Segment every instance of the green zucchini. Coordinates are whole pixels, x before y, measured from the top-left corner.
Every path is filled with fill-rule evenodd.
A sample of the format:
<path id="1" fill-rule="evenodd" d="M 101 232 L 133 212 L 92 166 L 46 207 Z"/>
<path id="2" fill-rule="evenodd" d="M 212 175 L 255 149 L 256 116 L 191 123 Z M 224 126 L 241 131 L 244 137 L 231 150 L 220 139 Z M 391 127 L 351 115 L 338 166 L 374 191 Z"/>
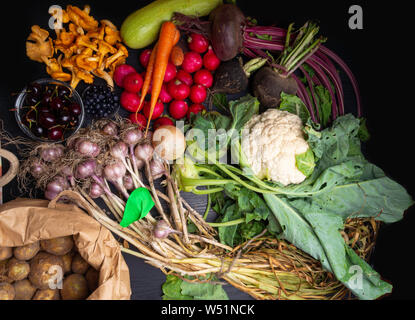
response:
<path id="1" fill-rule="evenodd" d="M 157 0 L 144 7 L 134 12 L 126 18 L 121 27 L 121 36 L 125 44 L 132 49 L 140 49 L 148 46 L 152 43 L 156 41 L 162 24 L 165 21 L 171 20 L 174 12 L 178 12 L 186 15 L 199 16 L 206 16 L 215 8 L 222 3 L 222 0 Z"/>

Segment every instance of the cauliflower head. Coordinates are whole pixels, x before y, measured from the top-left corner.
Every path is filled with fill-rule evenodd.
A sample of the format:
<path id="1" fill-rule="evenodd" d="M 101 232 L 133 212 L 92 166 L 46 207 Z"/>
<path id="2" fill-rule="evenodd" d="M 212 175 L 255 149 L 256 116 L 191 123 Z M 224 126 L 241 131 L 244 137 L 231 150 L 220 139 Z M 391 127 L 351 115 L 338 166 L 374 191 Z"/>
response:
<path id="1" fill-rule="evenodd" d="M 261 179 L 267 179 L 281 184 L 285 186 L 291 184 L 297 184 L 302 182 L 306 179 L 306 175 L 299 170 L 296 163 L 297 156 L 309 153 L 309 146 L 304 138 L 302 121 L 297 115 L 276 109 L 269 109 L 263 113 L 255 116 L 244 126 L 242 133 L 242 139 L 241 146 L 247 163 L 251 168 L 256 176 Z"/>

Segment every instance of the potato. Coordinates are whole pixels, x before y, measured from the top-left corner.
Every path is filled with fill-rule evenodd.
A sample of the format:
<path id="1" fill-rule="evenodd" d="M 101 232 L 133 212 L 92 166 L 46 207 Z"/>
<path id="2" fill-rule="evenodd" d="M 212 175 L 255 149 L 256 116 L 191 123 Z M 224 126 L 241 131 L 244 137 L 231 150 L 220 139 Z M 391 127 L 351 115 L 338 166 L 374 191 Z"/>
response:
<path id="1" fill-rule="evenodd" d="M 0 283 L 0 301 L 3 300 L 14 300 L 15 296 L 15 291 L 13 285 L 12 285 L 8 283 Z"/>
<path id="2" fill-rule="evenodd" d="M 71 274 L 65 278 L 63 282 L 63 286 L 61 290 L 61 296 L 63 300 L 85 300 L 88 296 L 88 287 L 87 282 L 84 276 L 79 274 Z"/>
<path id="3" fill-rule="evenodd" d="M 7 247 L 0 247 L 0 261 L 3 261 L 8 259 L 12 257 L 13 254 L 12 249 L 13 248 Z"/>
<path id="4" fill-rule="evenodd" d="M 26 279 L 29 274 L 30 270 L 30 266 L 28 262 L 24 261 L 17 260 L 16 258 L 13 258 L 9 260 L 8 265 L 8 272 L 7 274 L 9 278 L 15 281 Z"/>
<path id="5" fill-rule="evenodd" d="M 53 239 L 43 240 L 41 240 L 41 248 L 45 251 L 51 254 L 62 256 L 66 254 L 71 251 L 74 245 L 73 237 L 71 236 L 64 236 L 66 237 L 61 237 Z"/>
<path id="6" fill-rule="evenodd" d="M 4 261 L 0 261 L 0 283 L 4 282 L 11 283 L 14 281 L 7 276 L 8 271 L 8 261 L 10 260 L 2 260 Z"/>
<path id="7" fill-rule="evenodd" d="M 87 282 L 88 288 L 91 292 L 95 291 L 98 287 L 99 281 L 99 272 L 93 268 L 91 266 L 86 273 L 85 276 L 85 278 Z"/>
<path id="8" fill-rule="evenodd" d="M 32 300 L 60 300 L 60 296 L 59 291 L 58 289 L 43 289 L 41 290 L 37 290 Z"/>
<path id="9" fill-rule="evenodd" d="M 30 268 L 29 279 L 36 288 L 41 289 L 48 289 L 50 280 L 52 284 L 56 284 L 60 281 L 59 276 L 63 276 L 63 271 L 64 267 L 63 260 L 61 256 L 57 256 L 44 252 L 40 252 L 31 260 L 30 264 Z M 57 270 L 57 268 L 61 268 L 61 273 Z"/>
<path id="10" fill-rule="evenodd" d="M 29 280 L 25 279 L 14 282 L 13 287 L 14 285 L 15 295 L 15 300 L 31 300 L 36 291 L 36 288 L 31 284 Z"/>
<path id="11" fill-rule="evenodd" d="M 83 259 L 81 255 L 78 253 L 77 252 L 74 256 L 71 267 L 72 272 L 74 273 L 81 274 L 85 274 L 89 267 L 89 265 L 87 261 Z"/>
<path id="12" fill-rule="evenodd" d="M 40 248 L 40 246 L 39 241 L 23 246 L 14 248 L 13 253 L 15 258 L 19 260 L 24 260 L 26 261 L 31 259 L 39 252 Z"/>
<path id="13" fill-rule="evenodd" d="M 71 272 L 72 270 L 71 268 L 74 255 L 74 252 L 72 251 L 62 256 L 62 257 L 64 265 L 64 274 L 67 274 Z"/>

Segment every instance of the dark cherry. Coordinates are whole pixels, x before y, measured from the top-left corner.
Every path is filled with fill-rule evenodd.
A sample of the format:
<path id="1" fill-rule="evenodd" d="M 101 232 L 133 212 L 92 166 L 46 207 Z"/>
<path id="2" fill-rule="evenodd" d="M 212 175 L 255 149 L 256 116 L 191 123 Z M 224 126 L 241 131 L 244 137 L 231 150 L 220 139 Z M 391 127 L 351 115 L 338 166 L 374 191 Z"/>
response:
<path id="1" fill-rule="evenodd" d="M 79 123 L 79 118 L 75 116 L 72 116 L 71 119 L 70 123 L 72 127 L 76 127 Z"/>
<path id="2" fill-rule="evenodd" d="M 48 131 L 48 137 L 50 140 L 54 140 L 54 141 L 62 139 L 63 135 L 63 128 L 59 126 L 55 126 L 57 127 L 50 128 Z"/>
<path id="3" fill-rule="evenodd" d="M 58 89 L 58 95 L 60 98 L 69 97 L 71 93 L 71 90 L 68 88 L 63 86 L 59 86 Z"/>
<path id="4" fill-rule="evenodd" d="M 25 99 L 25 105 L 29 106 L 33 106 L 37 104 L 39 101 L 40 100 L 39 97 L 30 93 L 30 94 L 27 95 Z"/>
<path id="5" fill-rule="evenodd" d="M 55 117 L 53 114 L 49 113 L 41 113 L 39 117 L 39 124 L 43 127 L 47 129 L 48 129 L 56 125 L 57 122 Z"/>
<path id="6" fill-rule="evenodd" d="M 24 118 L 25 118 L 27 122 L 36 122 L 36 111 L 34 109 L 30 109 L 25 115 Z"/>
<path id="7" fill-rule="evenodd" d="M 50 105 L 51 109 L 55 110 L 54 111 L 58 112 L 63 109 L 64 105 L 64 104 L 61 98 L 57 97 L 56 97 L 51 100 Z"/>
<path id="8" fill-rule="evenodd" d="M 51 113 L 51 109 L 48 106 L 42 105 L 37 108 L 37 109 L 39 113 L 39 114 L 44 113 Z"/>
<path id="9" fill-rule="evenodd" d="M 62 111 L 59 116 L 58 119 L 59 124 L 65 125 L 69 123 L 71 120 L 71 116 L 69 112 L 67 111 Z"/>
<path id="10" fill-rule="evenodd" d="M 82 112 L 81 106 L 77 103 L 73 103 L 69 106 L 69 110 L 72 115 L 79 116 Z"/>
<path id="11" fill-rule="evenodd" d="M 54 92 L 55 88 L 56 87 L 47 86 L 45 91 L 45 95 L 50 95 L 51 97 Z"/>
<path id="12" fill-rule="evenodd" d="M 42 104 L 45 105 L 49 105 L 51 103 L 52 99 L 52 94 L 50 93 L 45 93 L 44 97 L 43 95 Z"/>
<path id="13" fill-rule="evenodd" d="M 40 137 L 44 137 L 46 132 L 46 130 L 42 127 L 35 124 L 36 125 L 32 125 L 31 130 L 31 131 L 35 136 Z"/>
<path id="14" fill-rule="evenodd" d="M 27 90 L 30 94 L 34 96 L 38 96 L 42 93 L 43 89 L 42 85 L 38 83 L 34 82 L 34 83 L 29 84 Z"/>

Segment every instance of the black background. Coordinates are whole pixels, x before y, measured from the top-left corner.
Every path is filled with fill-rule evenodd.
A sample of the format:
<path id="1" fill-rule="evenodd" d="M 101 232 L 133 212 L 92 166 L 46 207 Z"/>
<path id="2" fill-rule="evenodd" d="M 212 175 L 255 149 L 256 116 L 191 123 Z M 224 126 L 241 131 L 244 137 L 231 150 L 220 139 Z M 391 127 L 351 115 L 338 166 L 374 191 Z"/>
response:
<path id="1" fill-rule="evenodd" d="M 268 1 L 237 1 L 245 14 L 257 18 L 261 26 L 274 24 L 281 27 L 287 27 L 290 22 L 295 22 L 298 27 L 310 18 L 319 21 L 322 35 L 329 37 L 326 46 L 338 53 L 348 64 L 358 79 L 363 100 L 364 116 L 368 118 L 368 125 L 372 138 L 364 147 L 367 158 L 385 170 L 388 175 L 403 185 L 411 195 L 415 196 L 414 167 L 414 159 L 412 155 L 414 131 L 413 116 L 413 65 L 407 43 L 412 41 L 410 34 L 410 20 L 405 16 L 411 11 L 399 1 L 384 3 L 372 1 Z M 5 129 L 14 135 L 21 135 L 13 115 L 9 110 L 13 105 L 13 93 L 18 92 L 30 81 L 47 76 L 44 65 L 29 60 L 25 54 L 25 41 L 34 23 L 46 28 L 49 20 L 48 7 L 55 4 L 65 7 L 67 3 L 82 6 L 87 3 L 91 5 L 91 14 L 98 19 L 109 19 L 119 27 L 128 14 L 151 1 L 110 1 L 11 1 L 2 9 L 0 19 L 1 27 L 0 94 L 0 117 L 4 122 Z M 410 208 L 401 222 L 382 227 L 371 263 L 380 274 L 394 285 L 393 293 L 384 299 L 413 299 L 415 296 L 412 290 L 415 284 L 411 263 L 412 257 L 413 232 L 415 225 L 415 208 Z M 133 294 L 131 299 L 160 299 L 164 276 L 160 271 L 131 256 L 125 256 L 130 269 Z M 364 30 L 352 30 L 348 28 L 349 7 L 355 4 L 362 6 L 364 16 Z M 349 85 L 345 82 L 346 110 L 354 113 L 354 97 Z M 8 201 L 19 195 L 15 184 L 11 184 L 4 191 L 4 200 Z M 226 289 L 232 299 L 248 299 L 249 297 L 228 286 Z M 127 63 L 138 66 L 138 53 L 132 50 Z M 196 203 L 200 199 L 193 199 L 194 205 L 203 207 L 203 203 Z"/>

